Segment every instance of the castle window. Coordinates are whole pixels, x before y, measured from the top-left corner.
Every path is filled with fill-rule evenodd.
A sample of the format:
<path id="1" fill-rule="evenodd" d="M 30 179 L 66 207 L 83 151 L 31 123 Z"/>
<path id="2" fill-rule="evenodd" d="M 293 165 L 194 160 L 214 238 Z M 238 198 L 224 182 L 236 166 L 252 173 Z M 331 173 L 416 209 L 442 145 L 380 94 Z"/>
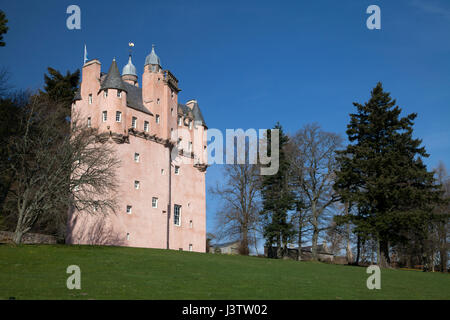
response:
<path id="1" fill-rule="evenodd" d="M 98 201 L 94 201 L 93 204 L 93 211 L 96 212 L 97 212 L 98 208 Z"/>
<path id="2" fill-rule="evenodd" d="M 164 175 L 165 174 L 165 170 L 163 169 L 161 169 L 161 175 Z"/>
<path id="3" fill-rule="evenodd" d="M 161 99 L 157 98 L 157 104 L 160 104 L 160 100 Z"/>
<path id="4" fill-rule="evenodd" d="M 192 142 L 189 142 L 188 145 L 188 152 L 191 152 L 192 150 Z"/>
<path id="5" fill-rule="evenodd" d="M 140 182 L 136 180 L 135 182 L 134 180 L 134 185 L 135 189 L 140 189 Z"/>
<path id="6" fill-rule="evenodd" d="M 182 124 L 182 118 L 180 115 L 178 118 L 178 125 L 181 126 Z"/>
<path id="7" fill-rule="evenodd" d="M 194 221 L 190 220 L 189 225 L 190 228 L 193 228 L 193 222 Z"/>
<path id="8" fill-rule="evenodd" d="M 117 111 L 116 114 L 116 122 L 121 122 L 121 117 L 122 113 L 119 111 Z"/>
<path id="9" fill-rule="evenodd" d="M 87 120 L 87 127 L 90 128 L 91 126 L 91 117 L 88 117 Z"/>
<path id="10" fill-rule="evenodd" d="M 92 94 L 89 94 L 88 99 L 88 103 L 91 104 L 92 104 L 92 100 L 93 102 L 92 98 Z"/>
<path id="11" fill-rule="evenodd" d="M 130 240 L 130 233 L 127 233 L 126 238 L 128 240 Z"/>
<path id="12" fill-rule="evenodd" d="M 175 166 L 175 167 L 174 171 L 176 175 L 178 175 L 180 171 L 180 167 L 179 166 Z"/>
<path id="13" fill-rule="evenodd" d="M 150 122 L 146 121 L 144 123 L 144 130 L 145 132 L 149 132 L 149 123 Z"/>
<path id="14" fill-rule="evenodd" d="M 103 111 L 102 114 L 102 121 L 105 122 L 107 121 L 107 111 Z"/>
<path id="15" fill-rule="evenodd" d="M 122 91 L 121 90 L 117 90 L 117 97 L 121 98 L 122 96 Z"/>
<path id="16" fill-rule="evenodd" d="M 174 224 L 178 226 L 181 226 L 181 205 L 174 204 Z"/>
<path id="17" fill-rule="evenodd" d="M 192 120 L 189 120 L 189 125 L 188 123 L 189 129 L 190 131 L 192 128 Z"/>
<path id="18" fill-rule="evenodd" d="M 174 110 L 172 106 L 171 111 L 171 115 L 173 115 L 173 110 Z"/>
<path id="19" fill-rule="evenodd" d="M 189 244 L 189 251 L 192 252 L 193 250 L 193 245 L 191 244 Z"/>
<path id="20" fill-rule="evenodd" d="M 135 153 L 134 156 L 134 160 L 135 162 L 139 162 L 140 161 L 140 157 L 139 153 Z"/>
<path id="21" fill-rule="evenodd" d="M 152 208 L 157 208 L 158 202 L 158 198 L 156 197 L 152 197 Z"/>
<path id="22" fill-rule="evenodd" d="M 108 94 L 108 90 L 104 90 L 104 98 L 107 98 Z"/>
<path id="23" fill-rule="evenodd" d="M 174 96 L 174 93 L 172 89 L 171 93 L 171 97 L 173 100 Z"/>
<path id="24" fill-rule="evenodd" d="M 160 116 L 158 115 L 157 114 L 155 119 L 157 124 L 161 123 L 160 122 Z"/>
<path id="25" fill-rule="evenodd" d="M 126 209 L 126 213 L 129 214 L 133 213 L 132 212 L 132 206 L 131 205 L 127 205 Z"/>
<path id="26" fill-rule="evenodd" d="M 136 117 L 132 117 L 132 128 L 135 129 L 136 129 L 137 125 L 137 118 Z"/>

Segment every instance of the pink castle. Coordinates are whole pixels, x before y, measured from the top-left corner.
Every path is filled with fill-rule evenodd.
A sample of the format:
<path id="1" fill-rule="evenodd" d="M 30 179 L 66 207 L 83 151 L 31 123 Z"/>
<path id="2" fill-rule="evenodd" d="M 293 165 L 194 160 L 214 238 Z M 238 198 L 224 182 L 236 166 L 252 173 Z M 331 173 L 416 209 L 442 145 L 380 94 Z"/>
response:
<path id="1" fill-rule="evenodd" d="M 69 215 L 67 243 L 76 244 L 97 244 L 169 249 L 205 252 L 206 242 L 206 205 L 205 201 L 206 143 L 203 139 L 193 147 L 195 137 L 203 137 L 207 128 L 196 99 L 183 104 L 178 103 L 178 81 L 170 71 L 163 69 L 153 47 L 151 53 L 146 57 L 142 79 L 142 88 L 139 87 L 137 73 L 130 57 L 121 74 L 114 59 L 107 74 L 101 73 L 101 63 L 96 59 L 85 62 L 82 71 L 82 81 L 73 103 L 73 109 L 89 126 L 98 128 L 100 132 L 108 132 L 111 140 L 121 160 L 121 166 L 117 173 L 119 185 L 118 213 L 109 215 L 91 215 L 81 212 L 74 212 Z M 178 161 L 171 156 L 171 150 L 174 144 L 185 151 L 180 157 L 188 156 L 196 161 Z"/>

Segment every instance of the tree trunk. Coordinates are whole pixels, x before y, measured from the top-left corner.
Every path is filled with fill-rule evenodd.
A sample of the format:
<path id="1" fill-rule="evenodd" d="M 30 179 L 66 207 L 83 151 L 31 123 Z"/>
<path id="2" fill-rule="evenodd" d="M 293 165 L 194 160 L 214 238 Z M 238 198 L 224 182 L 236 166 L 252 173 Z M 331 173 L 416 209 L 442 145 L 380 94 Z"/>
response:
<path id="1" fill-rule="evenodd" d="M 360 255 L 361 244 L 361 240 L 359 235 L 357 235 L 357 254 L 355 264 L 358 265 L 359 265 Z"/>
<path id="2" fill-rule="evenodd" d="M 241 255 L 249 255 L 248 239 L 248 235 L 247 230 L 244 229 L 242 233 L 242 237 L 239 250 Z"/>
<path id="3" fill-rule="evenodd" d="M 300 217 L 299 219 L 299 224 L 298 241 L 298 245 L 297 260 L 300 261 L 301 261 L 301 255 L 302 239 L 302 227 L 300 221 Z"/>
<path id="4" fill-rule="evenodd" d="M 13 242 L 16 244 L 20 244 L 22 243 L 23 233 L 24 235 L 23 231 L 18 228 L 17 227 L 14 233 L 13 240 Z"/>
<path id="5" fill-rule="evenodd" d="M 389 247 L 389 243 L 386 241 L 382 241 L 378 240 L 379 246 L 378 244 L 379 258 L 379 266 L 383 268 L 389 268 L 390 266 Z"/>
<path id="6" fill-rule="evenodd" d="M 278 259 L 282 258 L 282 255 L 281 238 L 279 234 L 277 237 L 277 257 Z"/>
<path id="7" fill-rule="evenodd" d="M 316 226 L 314 226 L 313 234 L 312 239 L 312 249 L 311 247 L 312 255 L 312 260 L 317 261 L 318 259 L 317 254 L 317 250 L 318 234 L 318 230 Z"/>
<path id="8" fill-rule="evenodd" d="M 353 255 L 351 250 L 350 237 L 350 225 L 348 222 L 347 227 L 347 239 L 346 253 L 347 263 L 350 264 L 353 262 Z M 347 216 L 349 213 L 349 204 L 347 201 L 345 204 L 345 215 Z"/>

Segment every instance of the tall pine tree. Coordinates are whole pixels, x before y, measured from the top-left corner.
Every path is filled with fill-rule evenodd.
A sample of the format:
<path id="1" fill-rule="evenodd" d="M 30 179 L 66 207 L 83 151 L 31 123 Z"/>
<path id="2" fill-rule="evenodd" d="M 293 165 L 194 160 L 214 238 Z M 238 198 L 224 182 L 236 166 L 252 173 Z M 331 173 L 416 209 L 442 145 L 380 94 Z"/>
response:
<path id="1" fill-rule="evenodd" d="M 413 138 L 413 124 L 417 114 L 410 114 L 405 117 L 400 117 L 401 110 L 391 98 L 389 93 L 384 91 L 381 82 L 372 90 L 370 100 L 364 104 L 354 103 L 358 111 L 352 115 L 347 131 L 350 143 L 345 150 L 338 152 L 338 159 L 340 166 L 334 187 L 337 192 L 342 196 L 343 201 L 351 202 L 358 208 L 356 216 L 348 216 L 359 232 L 371 236 L 378 241 L 379 265 L 386 267 L 390 265 L 389 250 L 390 246 L 399 242 L 408 242 L 407 235 L 411 233 L 425 236 L 425 227 L 432 218 L 431 214 L 433 206 L 438 202 L 439 192 L 432 173 L 428 171 L 422 160 L 427 154 L 425 148 L 421 146 L 421 140 Z"/>
<path id="2" fill-rule="evenodd" d="M 286 153 L 286 147 L 289 141 L 288 136 L 284 134 L 281 126 L 278 122 L 274 128 L 279 131 L 279 169 L 277 173 L 273 175 L 268 175 L 262 176 L 261 191 L 263 202 L 262 213 L 266 222 L 264 228 L 264 236 L 266 240 L 266 246 L 271 247 L 275 244 L 277 248 L 277 257 L 283 257 L 287 252 L 287 245 L 294 234 L 294 227 L 289 218 L 289 211 L 294 209 L 296 201 L 295 195 L 290 185 L 289 172 L 289 164 Z M 270 155 L 271 138 L 271 130 L 267 130 L 267 139 Z"/>

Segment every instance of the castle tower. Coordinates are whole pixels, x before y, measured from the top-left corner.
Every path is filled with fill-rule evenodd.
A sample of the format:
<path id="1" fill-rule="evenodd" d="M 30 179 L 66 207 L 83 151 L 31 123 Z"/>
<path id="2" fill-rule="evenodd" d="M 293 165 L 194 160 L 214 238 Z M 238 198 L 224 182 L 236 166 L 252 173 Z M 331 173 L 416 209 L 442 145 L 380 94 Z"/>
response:
<path id="1" fill-rule="evenodd" d="M 100 111 L 99 128 L 101 132 L 107 131 L 108 132 L 120 134 L 126 133 L 127 113 L 127 90 L 118 69 L 117 63 L 114 59 L 105 78 L 102 82 L 98 93 L 100 101 L 99 106 L 101 110 Z"/>
<path id="2" fill-rule="evenodd" d="M 138 78 L 136 70 L 136 67 L 133 65 L 132 60 L 131 54 L 130 53 L 128 62 L 124 67 L 122 71 L 122 80 L 130 84 L 138 87 Z"/>
<path id="3" fill-rule="evenodd" d="M 145 107 L 151 111 L 155 116 L 156 133 L 163 139 L 169 139 L 176 133 L 177 105 L 177 95 L 180 90 L 178 87 L 178 80 L 167 70 L 162 70 L 160 58 L 156 54 L 154 45 L 153 44 L 151 53 L 145 58 L 144 71 L 142 77 L 142 96 Z"/>

